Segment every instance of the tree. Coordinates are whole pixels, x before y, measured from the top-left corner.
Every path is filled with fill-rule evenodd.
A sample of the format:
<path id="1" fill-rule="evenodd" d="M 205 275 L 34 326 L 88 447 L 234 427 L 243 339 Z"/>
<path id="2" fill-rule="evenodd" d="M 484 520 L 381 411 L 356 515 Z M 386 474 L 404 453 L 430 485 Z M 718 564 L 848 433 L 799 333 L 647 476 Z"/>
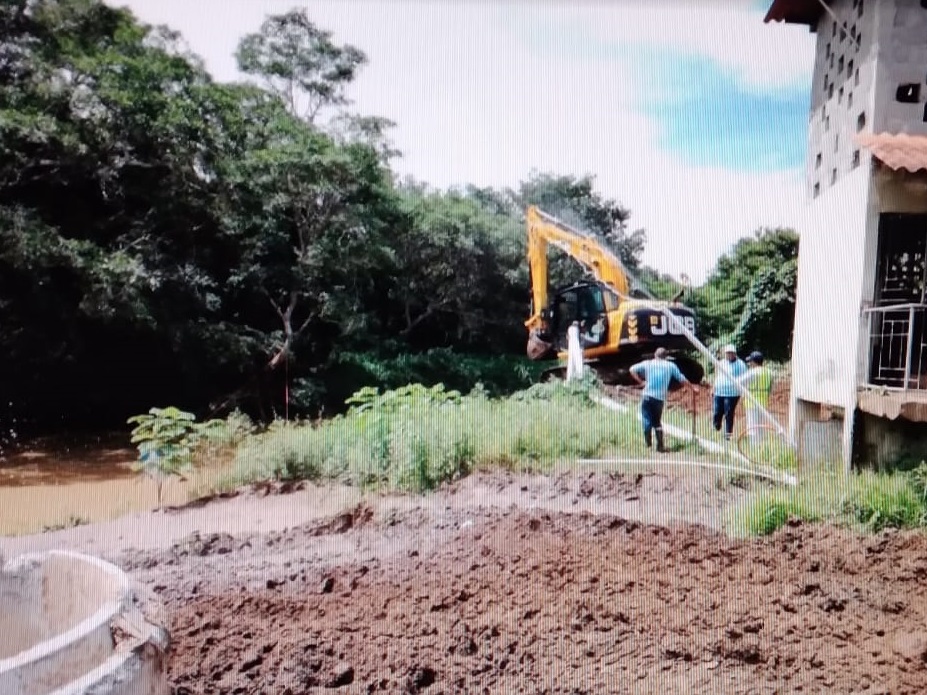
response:
<path id="1" fill-rule="evenodd" d="M 521 334 L 520 318 L 526 301 L 526 272 L 524 268 L 524 241 L 518 220 L 488 212 L 473 200 L 458 192 L 431 192 L 418 189 L 405 189 L 402 204 L 409 222 L 392 239 L 396 280 L 390 294 L 395 303 L 395 332 L 417 348 L 453 345 L 461 349 L 492 350 L 511 344 L 514 333 Z"/>
<path id="2" fill-rule="evenodd" d="M 310 21 L 304 9 L 295 8 L 284 14 L 269 16 L 261 26 L 259 32 L 247 35 L 240 41 L 236 54 L 239 68 L 242 72 L 260 77 L 268 88 L 281 98 L 291 114 L 312 123 L 323 108 L 349 104 L 344 90 L 367 60 L 363 52 L 350 45 L 339 46 L 333 42 L 331 32 L 320 29 Z"/>
<path id="3" fill-rule="evenodd" d="M 721 257 L 708 279 L 692 296 L 692 303 L 699 314 L 702 338 L 708 341 L 714 339 L 735 342 L 746 349 L 760 349 L 774 359 L 786 359 L 790 353 L 797 275 L 798 235 L 791 229 L 764 229 L 737 242 L 731 252 Z"/>
<path id="4" fill-rule="evenodd" d="M 533 172 L 527 180 L 522 182 L 514 198 L 521 209 L 533 204 L 548 213 L 581 230 L 591 232 L 606 242 L 617 254 L 628 270 L 633 272 L 640 264 L 640 258 L 646 243 L 646 233 L 641 229 L 628 233 L 627 225 L 631 212 L 615 201 L 607 198 L 594 189 L 595 179 L 590 175 L 579 177 Z"/>

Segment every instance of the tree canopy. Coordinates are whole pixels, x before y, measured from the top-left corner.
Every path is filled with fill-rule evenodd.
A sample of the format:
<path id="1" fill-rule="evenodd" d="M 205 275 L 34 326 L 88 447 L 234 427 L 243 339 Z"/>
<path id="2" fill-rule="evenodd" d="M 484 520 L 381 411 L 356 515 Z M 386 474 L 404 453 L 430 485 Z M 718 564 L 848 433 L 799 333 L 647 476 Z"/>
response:
<path id="1" fill-rule="evenodd" d="M 394 355 L 446 349 L 491 355 L 523 354 L 529 300 L 523 219 L 525 205 L 535 204 L 602 237 L 632 270 L 638 270 L 647 235 L 628 227 L 631 211 L 596 190 L 594 177 L 535 172 L 513 189 L 434 190 L 416 182 L 397 183 L 389 162 L 398 154 L 389 139 L 389 120 L 349 110 L 348 88 L 368 59 L 358 48 L 340 44 L 299 10 L 271 17 L 241 41 L 235 57 L 253 83 L 217 84 L 173 30 L 141 24 L 130 12 L 90 0 L 5 0 L 0 6 L 0 342 L 0 383 L 16 419 L 42 425 L 106 425 L 161 403 L 203 412 L 242 407 L 267 418 L 285 407 L 285 384 L 293 413 L 312 413 L 334 396 L 340 354 L 359 353 Z M 719 266 L 699 298 L 711 333 L 739 331 L 746 341 L 776 340 L 770 326 L 784 325 L 794 294 L 794 271 L 787 268 L 795 237 L 778 231 L 742 242 Z M 562 258 L 554 260 L 552 278 L 559 283 L 577 278 L 577 264 Z"/>

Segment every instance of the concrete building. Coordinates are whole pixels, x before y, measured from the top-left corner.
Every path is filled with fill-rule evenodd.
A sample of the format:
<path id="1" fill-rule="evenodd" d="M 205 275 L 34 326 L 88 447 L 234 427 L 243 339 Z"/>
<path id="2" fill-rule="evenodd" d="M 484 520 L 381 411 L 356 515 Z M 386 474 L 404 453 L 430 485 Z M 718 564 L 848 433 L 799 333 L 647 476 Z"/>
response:
<path id="1" fill-rule="evenodd" d="M 927 133 L 927 0 L 773 0 L 764 21 L 805 25 L 817 35 L 808 136 L 805 216 L 800 226 L 798 289 L 792 359 L 792 396 L 789 427 L 806 463 L 816 453 L 845 464 L 890 464 L 904 457 L 927 459 Z"/>

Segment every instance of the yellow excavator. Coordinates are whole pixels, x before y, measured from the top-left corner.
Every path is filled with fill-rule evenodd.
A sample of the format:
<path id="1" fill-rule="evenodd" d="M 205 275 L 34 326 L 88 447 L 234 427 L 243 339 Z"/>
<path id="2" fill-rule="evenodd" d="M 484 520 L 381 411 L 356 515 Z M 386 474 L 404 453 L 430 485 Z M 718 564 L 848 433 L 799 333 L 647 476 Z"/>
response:
<path id="1" fill-rule="evenodd" d="M 632 286 L 631 276 L 616 255 L 604 246 L 593 235 L 578 230 L 531 205 L 526 212 L 529 271 L 532 295 L 531 317 L 524 323 L 529 332 L 527 352 L 531 360 L 559 358 L 562 365 L 545 371 L 545 377 L 564 376 L 567 368 L 562 364 L 567 357 L 567 330 L 574 322 L 578 323 L 584 362 L 595 371 L 605 384 L 628 385 L 634 383 L 627 371 L 635 362 L 650 358 L 658 347 L 666 348 L 684 376 L 693 383 L 700 383 L 705 375 L 702 365 L 688 353 L 692 347 L 683 331 L 663 313 L 666 306 L 693 335 L 696 331 L 696 315 L 692 309 L 679 303 L 680 293 L 670 301 L 658 301 L 646 290 Z M 548 252 L 550 246 L 560 249 L 591 273 L 593 278 L 550 292 Z"/>

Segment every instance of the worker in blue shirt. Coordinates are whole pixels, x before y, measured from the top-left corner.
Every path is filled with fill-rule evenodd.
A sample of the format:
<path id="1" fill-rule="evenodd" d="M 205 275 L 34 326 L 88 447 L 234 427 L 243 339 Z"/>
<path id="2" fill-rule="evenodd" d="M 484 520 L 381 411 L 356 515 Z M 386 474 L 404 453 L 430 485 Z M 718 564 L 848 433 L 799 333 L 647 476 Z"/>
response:
<path id="1" fill-rule="evenodd" d="M 724 365 L 731 375 L 733 380 L 718 369 L 714 383 L 713 400 L 713 426 L 716 431 L 721 431 L 722 422 L 725 426 L 724 437 L 729 441 L 732 437 L 735 413 L 737 405 L 740 399 L 740 390 L 735 382 L 740 377 L 745 374 L 748 368 L 744 361 L 737 357 L 736 349 L 734 345 L 729 344 L 724 347 Z"/>
<path id="2" fill-rule="evenodd" d="M 644 386 L 641 404 L 641 415 L 645 442 L 648 449 L 652 447 L 652 432 L 656 432 L 657 452 L 665 452 L 662 424 L 662 413 L 671 382 L 674 378 L 687 389 L 691 389 L 698 394 L 698 388 L 690 383 L 675 364 L 667 359 L 667 349 L 660 347 L 655 352 L 653 359 L 637 363 L 630 368 L 630 374 L 637 383 Z"/>

